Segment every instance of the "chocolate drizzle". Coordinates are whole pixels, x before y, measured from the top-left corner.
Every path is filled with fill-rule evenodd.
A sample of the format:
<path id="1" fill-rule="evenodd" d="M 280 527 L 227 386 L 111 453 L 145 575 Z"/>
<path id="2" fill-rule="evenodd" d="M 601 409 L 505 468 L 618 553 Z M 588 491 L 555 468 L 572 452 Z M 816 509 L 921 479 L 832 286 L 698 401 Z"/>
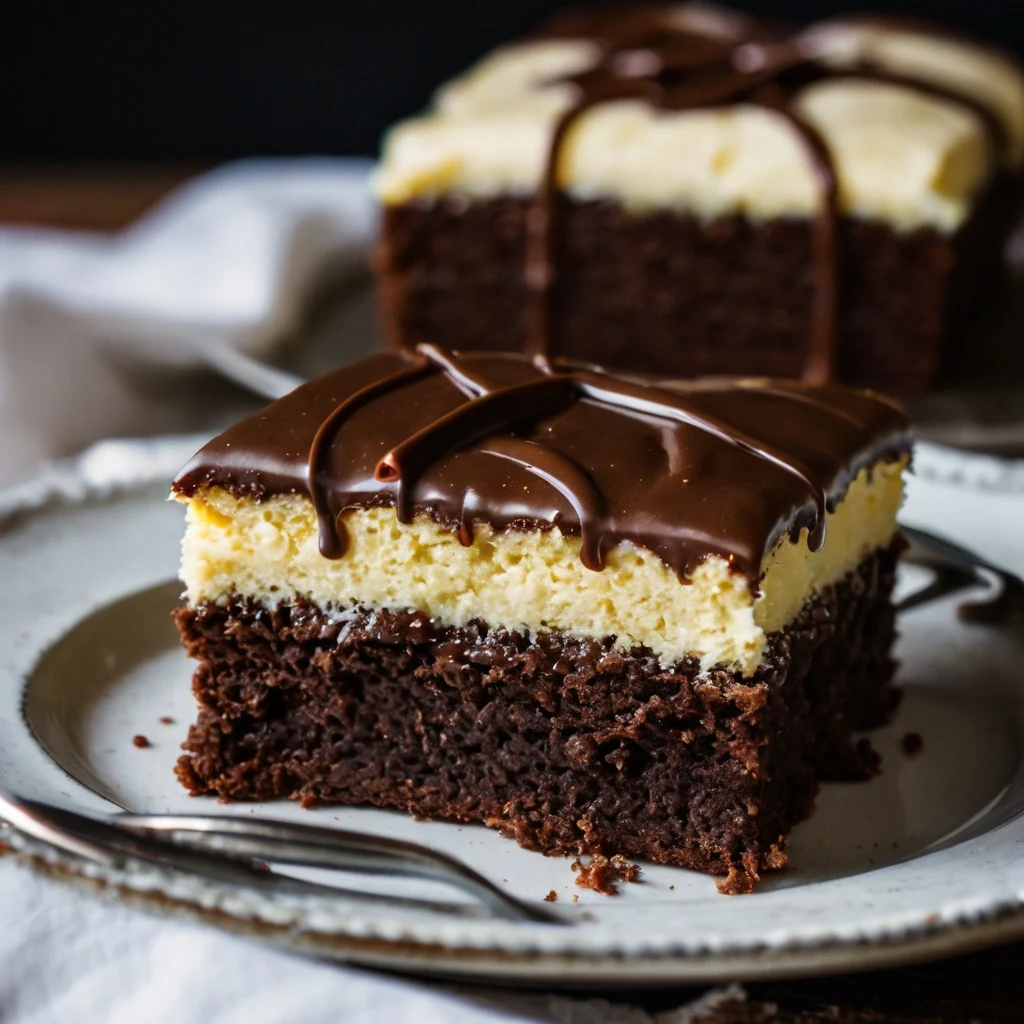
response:
<path id="1" fill-rule="evenodd" d="M 569 371 L 582 395 L 633 415 L 646 414 L 695 427 L 737 448 L 769 462 L 794 475 L 805 484 L 814 503 L 815 517 L 809 538 L 811 551 L 818 551 L 824 543 L 826 500 L 823 484 L 802 462 L 773 445 L 765 443 L 709 414 L 702 412 L 692 403 L 681 397 L 650 386 L 636 384 L 601 373 L 588 370 Z M 821 410 L 828 411 L 828 406 L 820 405 Z"/>
<path id="2" fill-rule="evenodd" d="M 812 550 L 823 544 L 827 502 L 840 496 L 851 476 L 878 457 L 907 449 L 906 418 L 894 405 L 860 392 L 777 383 L 671 385 L 618 378 L 590 366 L 521 356 L 474 353 L 459 356 L 423 344 L 413 353 L 379 355 L 310 383 L 211 442 L 178 477 L 174 490 L 188 496 L 206 484 L 257 497 L 306 490 L 317 514 L 321 554 L 339 558 L 346 548 L 345 511 L 392 504 L 401 523 L 428 514 L 470 545 L 479 522 L 496 529 L 558 529 L 581 537 L 581 560 L 589 569 L 602 570 L 608 552 L 623 539 L 653 551 L 681 576 L 709 555 L 717 553 L 756 582 L 762 557 L 779 534 L 808 528 Z"/>
<path id="3" fill-rule="evenodd" d="M 590 570 L 604 569 L 603 540 L 610 534 L 602 515 L 603 500 L 580 466 L 543 444 L 499 435 L 558 411 L 578 398 L 588 398 L 628 416 L 646 415 L 693 427 L 796 475 L 806 486 L 816 508 L 808 542 L 812 551 L 820 550 L 825 536 L 826 497 L 821 482 L 798 460 L 697 408 L 692 402 L 654 387 L 632 383 L 594 369 L 577 369 L 568 364 L 553 365 L 542 356 L 535 357 L 535 365 L 544 376 L 524 384 L 492 388 L 481 376 L 468 374 L 453 356 L 445 354 L 434 345 L 422 344 L 416 350 L 450 375 L 460 388 L 474 392 L 467 403 L 425 427 L 383 456 L 375 468 L 375 478 L 382 483 L 397 483 L 396 506 L 399 521 L 407 523 L 413 519 L 411 492 L 417 479 L 430 464 L 453 449 L 499 434 L 480 450 L 513 461 L 555 486 L 571 503 L 579 518 L 582 538 L 581 559 Z M 329 545 L 320 544 L 326 558 L 341 544 L 333 539 Z M 463 521 L 459 539 L 471 535 L 471 527 Z M 321 539 L 330 524 L 329 518 L 320 518 Z"/>
<path id="4" fill-rule="evenodd" d="M 994 144 L 1005 151 L 1008 143 L 1005 127 L 989 108 L 969 95 L 914 76 L 893 73 L 866 61 L 851 67 L 831 67 L 823 61 L 827 32 L 841 30 L 843 23 L 826 24 L 788 35 L 762 23 L 725 12 L 650 7 L 605 17 L 578 17 L 567 22 L 568 35 L 597 37 L 602 53 L 595 67 L 556 81 L 572 83 L 578 97 L 556 122 L 535 200 L 527 218 L 525 282 L 528 297 L 525 348 L 530 354 L 550 356 L 558 341 L 552 335 L 557 294 L 560 211 L 559 169 L 565 142 L 580 118 L 594 107 L 617 100 L 642 101 L 661 111 L 672 112 L 744 103 L 767 109 L 788 123 L 805 150 L 817 181 L 820 203 L 813 219 L 813 302 L 808 346 L 801 377 L 810 384 L 825 384 L 837 379 L 836 349 L 840 270 L 838 246 L 839 221 L 838 180 L 832 156 L 818 131 L 800 115 L 793 102 L 801 88 L 821 78 L 853 78 L 897 85 L 964 106 L 981 118 Z M 915 30 L 941 36 L 942 30 L 916 25 Z"/>
<path id="5" fill-rule="evenodd" d="M 409 522 L 412 517 L 411 491 L 416 481 L 428 467 L 453 449 L 514 429 L 518 425 L 552 415 L 564 408 L 573 398 L 572 381 L 565 377 L 550 377 L 486 391 L 421 429 L 384 455 L 375 468 L 374 476 L 379 482 L 397 484 L 396 505 L 400 522 Z"/>
<path id="6" fill-rule="evenodd" d="M 605 566 L 605 550 L 608 533 L 601 528 L 605 524 L 606 502 L 590 477 L 577 463 L 545 445 L 512 436 L 492 438 L 480 446 L 481 451 L 513 462 L 552 485 L 569 501 L 581 525 L 581 560 L 587 568 L 600 572 Z M 468 542 L 472 542 L 471 526 L 468 526 Z"/>
<path id="7" fill-rule="evenodd" d="M 307 487 L 317 516 L 319 527 L 319 549 L 326 558 L 337 558 L 343 556 L 346 546 L 345 539 L 336 517 L 330 509 L 327 494 L 328 484 L 322 484 L 320 478 L 324 452 L 334 438 L 346 419 L 363 407 L 391 391 L 422 377 L 433 369 L 429 363 L 421 360 L 415 365 L 376 382 L 360 390 L 339 404 L 322 422 L 316 432 L 310 445 L 307 466 Z"/>

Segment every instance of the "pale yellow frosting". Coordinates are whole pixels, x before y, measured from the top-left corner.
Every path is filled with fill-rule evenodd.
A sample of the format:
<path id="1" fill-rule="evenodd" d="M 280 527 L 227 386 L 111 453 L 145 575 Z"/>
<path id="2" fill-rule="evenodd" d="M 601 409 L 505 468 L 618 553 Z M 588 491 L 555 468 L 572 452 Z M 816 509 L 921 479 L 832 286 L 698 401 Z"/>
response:
<path id="1" fill-rule="evenodd" d="M 821 202 L 813 168 L 792 127 L 776 114 L 754 105 L 668 113 L 631 100 L 599 105 L 581 116 L 563 146 L 558 178 L 561 187 L 579 199 L 612 198 L 631 209 L 671 208 L 706 219 L 740 213 L 754 219 L 811 215 Z M 599 48 L 588 40 L 542 40 L 503 47 L 438 92 L 432 111 L 396 127 L 387 140 L 375 187 L 383 203 L 396 204 L 454 194 L 473 199 L 534 190 L 541 176 L 555 119 L 573 102 L 573 87 L 551 81 L 594 65 Z M 839 180 L 841 210 L 856 216 L 881 220 L 904 230 L 926 225 L 951 232 L 967 217 L 975 197 L 996 169 L 985 123 L 967 107 L 896 85 L 837 79 L 815 83 L 798 95 L 795 108 L 819 131 L 833 156 Z M 825 59 L 840 66 L 866 56 L 886 68 L 962 90 L 991 108 L 1006 126 L 1012 164 L 1019 167 L 1024 151 L 1024 78 L 1017 66 L 966 42 L 878 28 L 823 25 L 813 38 Z"/>
<path id="2" fill-rule="evenodd" d="M 580 540 L 554 529 L 542 532 L 494 531 L 480 525 L 470 547 L 426 517 L 404 526 L 390 508 L 352 511 L 345 520 L 350 545 L 342 558 L 330 561 L 319 554 L 315 513 L 307 497 L 295 495 L 273 497 L 261 502 L 235 498 L 220 488 L 207 488 L 188 500 L 181 573 L 189 603 L 222 602 L 235 595 L 270 607 L 304 597 L 328 613 L 359 609 L 417 610 L 446 625 L 463 625 L 474 619 L 531 632 L 560 630 L 601 640 L 612 636 L 621 650 L 647 646 L 667 665 L 692 655 L 707 669 L 721 664 L 751 674 L 762 661 L 769 635 L 789 624 L 819 589 L 840 579 L 873 551 L 892 542 L 902 495 L 903 462 L 882 462 L 858 475 L 828 520 L 825 544 L 816 554 L 809 551 L 806 530 L 795 543 L 784 536 L 766 556 L 758 592 L 720 556 L 706 559 L 684 582 L 652 552 L 623 542 L 610 553 L 604 571 L 590 571 L 580 562 Z"/>

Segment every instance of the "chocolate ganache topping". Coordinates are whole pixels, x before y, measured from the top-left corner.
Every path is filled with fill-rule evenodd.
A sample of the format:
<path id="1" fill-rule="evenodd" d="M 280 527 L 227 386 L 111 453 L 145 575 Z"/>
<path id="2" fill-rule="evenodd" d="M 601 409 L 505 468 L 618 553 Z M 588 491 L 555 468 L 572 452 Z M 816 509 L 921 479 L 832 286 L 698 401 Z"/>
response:
<path id="1" fill-rule="evenodd" d="M 423 343 L 413 352 L 380 354 L 312 381 L 233 427 L 202 449 L 175 480 L 174 493 L 190 498 L 201 486 L 220 486 L 240 498 L 300 493 L 312 500 L 319 522 L 321 554 L 340 558 L 346 547 L 344 513 L 354 509 L 393 505 L 401 523 L 426 514 L 471 545 L 476 525 L 486 523 L 496 530 L 553 528 L 582 538 L 580 558 L 589 569 L 602 570 L 607 552 L 623 540 L 653 551 L 681 577 L 710 555 L 720 555 L 756 583 L 764 554 L 784 531 L 794 537 L 806 526 L 812 550 L 824 541 L 825 513 L 862 467 L 909 450 L 908 419 L 895 404 L 869 393 L 790 382 L 740 381 L 671 382 L 613 376 L 595 367 L 512 354 L 454 354 Z"/>
<path id="2" fill-rule="evenodd" d="M 665 113 L 742 104 L 758 105 L 787 122 L 799 139 L 814 170 L 821 201 L 813 222 L 813 303 L 807 353 L 801 376 L 806 383 L 835 382 L 840 270 L 838 180 L 831 154 L 818 131 L 802 116 L 793 101 L 803 88 L 823 78 L 852 78 L 894 84 L 968 108 L 983 121 L 994 145 L 1005 152 L 1008 142 L 1005 128 L 993 111 L 970 95 L 917 77 L 898 74 L 864 60 L 850 67 L 829 64 L 830 40 L 846 26 L 871 25 L 910 29 L 919 34 L 945 36 L 943 28 L 916 21 L 909 25 L 894 19 L 836 20 L 795 32 L 726 10 L 689 5 L 641 7 L 605 14 L 572 15 L 560 18 L 541 36 L 590 38 L 599 44 L 602 53 L 594 67 L 551 83 L 572 83 L 577 98 L 555 123 L 537 196 L 528 214 L 525 280 L 528 297 L 526 351 L 550 356 L 558 347 L 552 335 L 553 305 L 557 300 L 560 207 L 559 166 L 564 144 L 578 119 L 594 106 L 621 100 L 642 101 Z"/>

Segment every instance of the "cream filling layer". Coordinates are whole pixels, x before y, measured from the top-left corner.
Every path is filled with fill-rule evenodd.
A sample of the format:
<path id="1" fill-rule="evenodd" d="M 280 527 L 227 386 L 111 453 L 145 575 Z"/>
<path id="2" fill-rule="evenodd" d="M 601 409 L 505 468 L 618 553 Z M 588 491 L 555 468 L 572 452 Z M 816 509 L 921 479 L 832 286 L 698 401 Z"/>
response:
<path id="1" fill-rule="evenodd" d="M 666 207 L 708 220 L 738 213 L 754 220 L 812 215 L 822 202 L 814 168 L 793 128 L 777 114 L 749 105 L 672 113 L 660 112 L 639 101 L 600 104 L 580 117 L 562 147 L 558 175 L 559 186 L 578 199 L 613 198 L 635 212 Z M 383 203 L 398 204 L 456 194 L 472 200 L 534 191 L 541 177 L 555 120 L 573 102 L 573 87 L 551 81 L 593 66 L 599 49 L 587 40 L 546 40 L 503 47 L 439 92 L 432 112 L 394 127 L 387 140 L 375 187 Z M 802 91 L 795 108 L 820 132 L 832 155 L 839 178 L 841 210 L 851 215 L 888 222 L 901 231 L 926 226 L 952 232 L 966 218 L 977 194 L 996 168 L 984 123 L 966 107 L 898 86 L 868 81 L 825 80 Z M 1018 68 L 968 44 L 901 33 L 834 27 L 820 31 L 819 45 L 828 60 L 841 65 L 866 56 L 889 69 L 957 88 L 991 107 L 1007 128 L 1013 164 L 1019 164 L 1024 143 L 1024 81 Z"/>
<path id="2" fill-rule="evenodd" d="M 881 462 L 859 474 L 828 519 L 825 544 L 816 554 L 809 551 L 806 531 L 794 542 L 783 536 L 764 559 L 759 593 L 721 557 L 706 558 L 684 582 L 654 553 L 624 542 L 609 553 L 604 571 L 587 570 L 579 559 L 580 539 L 557 530 L 497 532 L 479 525 L 470 547 L 425 516 L 404 526 L 389 507 L 353 511 L 344 519 L 350 543 L 344 557 L 330 561 L 319 554 L 316 517 L 309 499 L 299 495 L 277 496 L 260 502 L 235 498 L 220 488 L 207 488 L 188 500 L 181 572 L 190 604 L 221 603 L 236 595 L 270 607 L 304 598 L 328 613 L 360 608 L 419 611 L 446 625 L 463 625 L 474 619 L 531 632 L 564 631 L 601 640 L 611 636 L 623 651 L 646 645 L 666 666 L 692 656 L 706 669 L 725 665 L 751 675 L 763 660 L 768 636 L 791 622 L 818 589 L 841 579 L 873 551 L 891 543 L 902 498 L 902 462 Z"/>

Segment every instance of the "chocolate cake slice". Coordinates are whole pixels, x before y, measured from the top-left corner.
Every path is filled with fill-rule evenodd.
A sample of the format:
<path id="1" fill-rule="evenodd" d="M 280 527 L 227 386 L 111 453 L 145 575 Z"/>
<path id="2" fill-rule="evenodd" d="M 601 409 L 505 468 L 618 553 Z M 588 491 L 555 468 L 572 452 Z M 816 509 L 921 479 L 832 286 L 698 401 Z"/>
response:
<path id="1" fill-rule="evenodd" d="M 454 355 L 426 344 L 414 352 L 377 355 L 308 384 L 222 434 L 199 452 L 174 483 L 174 495 L 188 507 L 181 568 L 188 602 L 176 615 L 187 650 L 199 662 L 192 685 L 200 707 L 177 771 L 189 791 L 232 799 L 290 798 L 397 808 L 423 817 L 486 823 L 527 847 L 551 854 L 622 854 L 722 875 L 723 892 L 748 892 L 762 870 L 783 865 L 786 832 L 811 810 L 819 778 L 862 777 L 874 769 L 871 751 L 851 744 L 852 731 L 881 721 L 891 703 L 892 584 L 899 542 L 895 523 L 909 451 L 907 419 L 897 407 L 869 393 L 762 380 L 689 384 L 615 376 L 589 366 L 491 352 Z"/>
<path id="2" fill-rule="evenodd" d="M 701 5 L 634 8 L 562 19 L 531 39 L 501 48 L 439 92 L 431 111 L 390 131 L 375 184 L 384 211 L 377 263 L 382 321 L 393 346 L 436 340 L 458 348 L 518 349 L 592 360 L 615 369 L 676 375 L 755 374 L 833 381 L 911 395 L 929 387 L 943 363 L 952 374 L 968 351 L 967 329 L 999 291 L 1002 244 L 1013 223 L 1024 150 L 1024 75 L 1015 61 L 995 49 L 930 27 L 867 19 L 830 21 L 795 32 Z"/>

